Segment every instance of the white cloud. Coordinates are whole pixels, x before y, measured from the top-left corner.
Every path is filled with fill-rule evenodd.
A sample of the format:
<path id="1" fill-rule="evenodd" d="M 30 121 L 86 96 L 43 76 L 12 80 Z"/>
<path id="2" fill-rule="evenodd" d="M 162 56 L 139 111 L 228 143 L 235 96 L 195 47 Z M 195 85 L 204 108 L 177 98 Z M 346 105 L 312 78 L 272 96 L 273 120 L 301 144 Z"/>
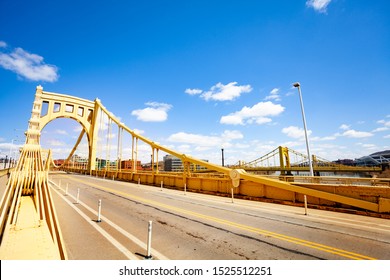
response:
<path id="1" fill-rule="evenodd" d="M 364 138 L 373 136 L 373 134 L 369 132 L 357 131 L 352 129 L 348 129 L 350 130 L 347 130 L 343 133 L 340 135 L 345 136 L 351 138 Z"/>
<path id="2" fill-rule="evenodd" d="M 141 135 L 145 133 L 145 131 L 140 129 L 134 129 L 133 131 L 138 134 Z"/>
<path id="3" fill-rule="evenodd" d="M 189 144 L 193 146 L 192 150 L 199 151 L 204 151 L 213 148 L 223 148 L 221 147 L 227 148 L 233 145 L 231 142 L 235 140 L 244 138 L 243 134 L 237 130 L 226 130 L 220 135 L 212 135 L 212 136 L 182 132 L 180 132 L 170 135 L 167 140 L 170 142 L 181 143 L 179 147 L 180 151 L 191 151 Z"/>
<path id="4" fill-rule="evenodd" d="M 199 146 L 205 146 L 209 147 L 212 146 L 221 145 L 222 141 L 222 137 L 212 136 L 208 136 L 202 135 L 183 132 L 179 132 L 169 136 L 168 141 L 173 142 L 184 143 L 191 144 Z"/>
<path id="5" fill-rule="evenodd" d="M 380 124 L 381 124 L 387 127 L 390 127 L 390 121 L 380 120 L 376 122 Z"/>
<path id="6" fill-rule="evenodd" d="M 191 145 L 185 144 L 181 145 L 180 145 L 176 148 L 179 150 L 183 153 L 190 153 L 192 152 L 192 148 Z"/>
<path id="7" fill-rule="evenodd" d="M 239 112 L 237 112 L 226 116 L 222 116 L 220 120 L 221 125 L 222 124 L 239 125 L 244 125 L 243 119 L 239 114 Z"/>
<path id="8" fill-rule="evenodd" d="M 239 111 L 221 117 L 220 122 L 222 124 L 243 125 L 247 123 L 254 123 L 261 124 L 268 123 L 272 121 L 268 116 L 276 116 L 282 113 L 285 108 L 279 104 L 275 104 L 269 101 L 265 102 L 260 102 L 256 104 L 252 107 L 245 106 Z"/>
<path id="9" fill-rule="evenodd" d="M 373 133 L 378 132 L 386 131 L 390 129 L 389 127 L 381 127 L 377 128 L 372 131 Z"/>
<path id="10" fill-rule="evenodd" d="M 68 135 L 67 131 L 59 129 L 58 129 L 54 132 L 57 134 L 64 135 Z"/>
<path id="11" fill-rule="evenodd" d="M 201 94 L 203 91 L 200 89 L 191 89 L 189 88 L 185 90 L 185 94 L 186 93 L 190 95 L 194 95 Z"/>
<path id="12" fill-rule="evenodd" d="M 295 95 L 295 92 L 292 92 L 290 91 L 286 93 L 285 96 L 287 97 Z"/>
<path id="13" fill-rule="evenodd" d="M 342 130 L 344 130 L 344 132 L 334 134 L 335 137 L 339 137 L 342 136 L 350 138 L 361 138 L 372 137 L 374 134 L 370 132 L 358 131 L 350 128 L 350 125 L 342 124 L 339 128 Z M 376 129 L 372 132 L 376 132 L 381 131 L 381 129 Z"/>
<path id="14" fill-rule="evenodd" d="M 168 116 L 167 112 L 172 108 L 172 105 L 164 103 L 153 102 L 149 102 L 149 103 L 144 104 L 150 107 L 148 107 L 143 109 L 133 110 L 130 114 L 136 116 L 138 120 L 146 122 L 162 122 L 167 120 Z"/>
<path id="15" fill-rule="evenodd" d="M 226 140 L 228 140 L 241 139 L 245 137 L 243 135 L 240 131 L 236 130 L 225 130 L 222 135 L 222 138 Z"/>
<path id="16" fill-rule="evenodd" d="M 322 13 L 326 13 L 327 6 L 330 4 L 331 0 L 307 0 L 306 3 L 307 6 L 312 8 L 316 11 Z"/>
<path id="17" fill-rule="evenodd" d="M 10 156 L 9 155 L 9 151 L 13 152 L 12 153 L 17 150 L 19 150 L 17 149 L 23 145 L 24 144 L 18 144 L 14 143 L 10 142 L 12 143 L 0 143 L 0 158 L 5 156 L 6 155 Z"/>
<path id="18" fill-rule="evenodd" d="M 375 144 L 363 143 L 357 143 L 357 145 L 362 147 L 363 148 L 373 150 L 377 149 L 377 146 Z"/>
<path id="19" fill-rule="evenodd" d="M 237 149 L 246 149 L 251 148 L 251 145 L 249 144 L 237 143 L 233 146 Z"/>
<path id="20" fill-rule="evenodd" d="M 84 128 L 80 125 L 78 125 L 73 128 L 73 132 L 76 132 L 81 133 L 81 132 L 83 129 Z"/>
<path id="21" fill-rule="evenodd" d="M 7 43 L 3 41 L 0 41 L 0 48 L 4 48 L 7 47 Z"/>
<path id="22" fill-rule="evenodd" d="M 271 100 L 280 101 L 281 99 L 279 93 L 280 89 L 278 88 L 273 88 L 275 89 L 271 90 L 270 94 L 264 99 L 267 100 Z"/>
<path id="23" fill-rule="evenodd" d="M 209 91 L 204 91 L 200 89 L 185 89 L 185 93 L 192 95 L 196 95 L 200 94 L 200 97 L 207 101 L 209 100 L 220 101 L 230 101 L 235 99 L 241 96 L 241 94 L 251 92 L 253 88 L 249 85 L 245 85 L 241 86 L 237 85 L 237 82 L 231 82 L 226 85 L 219 83 L 211 87 Z"/>
<path id="24" fill-rule="evenodd" d="M 336 138 L 336 136 L 327 136 L 323 137 L 313 137 L 309 140 L 314 141 L 328 141 L 335 140 Z"/>
<path id="25" fill-rule="evenodd" d="M 343 124 L 339 127 L 339 128 L 343 130 L 347 130 L 351 127 L 349 125 Z"/>
<path id="26" fill-rule="evenodd" d="M 55 82 L 58 78 L 57 67 L 53 65 L 49 65 L 45 63 L 43 57 L 36 54 L 32 54 L 26 51 L 21 48 L 16 48 L 10 53 L 4 53 L 0 52 L 0 66 L 17 74 L 20 76 L 33 81 L 40 81 Z M 4 47 L 5 42 L 2 42 Z"/>
<path id="27" fill-rule="evenodd" d="M 287 136 L 295 139 L 299 139 L 305 137 L 305 134 L 304 129 L 296 127 L 297 126 L 290 126 L 282 129 L 282 133 L 286 134 Z M 307 131 L 308 135 L 311 135 L 311 130 L 309 130 Z"/>
<path id="28" fill-rule="evenodd" d="M 46 144 L 52 146 L 66 146 L 66 143 L 59 141 L 60 140 L 50 139 L 52 140 L 48 140 Z"/>

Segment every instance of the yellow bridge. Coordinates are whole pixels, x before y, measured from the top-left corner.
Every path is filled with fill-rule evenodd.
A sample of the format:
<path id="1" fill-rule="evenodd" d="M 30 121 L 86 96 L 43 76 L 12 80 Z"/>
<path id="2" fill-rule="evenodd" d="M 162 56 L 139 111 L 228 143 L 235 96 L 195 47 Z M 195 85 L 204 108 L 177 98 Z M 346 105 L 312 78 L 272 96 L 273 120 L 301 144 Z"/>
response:
<path id="1" fill-rule="evenodd" d="M 204 161 L 165 147 L 145 137 L 130 129 L 104 107 L 98 99 L 91 101 L 63 94 L 45 92 L 40 85 L 36 90 L 31 116 L 26 134 L 26 141 L 21 151 L 20 158 L 16 167 L 10 174 L 5 193 L 0 204 L 0 259 L 66 259 L 67 256 L 48 183 L 49 171 L 53 166 L 50 152 L 44 152 L 40 145 L 40 133 L 48 123 L 58 118 L 71 118 L 80 123 L 83 129 L 69 156 L 61 168 L 68 171 L 115 179 L 139 182 L 143 184 L 158 185 L 163 184 L 175 188 L 212 193 L 232 194 L 250 198 L 279 200 L 302 204 L 306 196 L 310 204 L 331 207 L 335 206 L 366 210 L 377 214 L 390 212 L 390 181 L 386 179 L 373 179 L 359 180 L 350 178 L 345 179 L 326 177 L 311 177 L 285 176 L 291 171 L 307 170 L 304 161 L 292 163 L 287 148 L 280 147 L 259 160 L 229 168 Z M 181 160 L 183 167 L 182 172 L 163 172 L 157 167 L 162 154 L 171 155 Z M 257 171 L 262 169 L 260 162 L 271 158 L 271 155 L 279 157 L 280 163 L 267 168 L 281 171 L 280 176 L 273 178 L 250 173 L 251 169 Z M 69 164 L 84 136 L 88 142 L 88 157 L 84 164 L 77 166 Z M 137 168 L 142 146 L 151 157 L 151 171 L 142 171 Z M 329 170 L 333 171 L 348 171 L 346 166 L 338 170 L 336 166 L 325 166 L 324 162 L 316 160 L 315 171 Z M 130 168 L 122 169 L 121 164 L 124 148 L 131 151 Z M 117 143 L 112 145 L 111 132 L 117 130 Z M 198 165 L 209 172 L 196 172 Z M 109 164 L 101 165 L 103 157 Z"/>
<path id="2" fill-rule="evenodd" d="M 251 172 L 261 171 L 266 172 L 273 172 L 280 171 L 281 175 L 291 174 L 291 172 L 309 172 L 309 162 L 307 157 L 308 156 L 289 148 L 280 146 L 269 153 L 249 162 L 240 161 L 233 167 L 237 168 L 241 168 Z M 314 173 L 319 176 L 321 172 L 338 172 L 342 173 L 353 172 L 357 173 L 360 172 L 378 172 L 382 171 L 382 166 L 352 166 L 340 164 L 312 155 L 312 162 Z"/>

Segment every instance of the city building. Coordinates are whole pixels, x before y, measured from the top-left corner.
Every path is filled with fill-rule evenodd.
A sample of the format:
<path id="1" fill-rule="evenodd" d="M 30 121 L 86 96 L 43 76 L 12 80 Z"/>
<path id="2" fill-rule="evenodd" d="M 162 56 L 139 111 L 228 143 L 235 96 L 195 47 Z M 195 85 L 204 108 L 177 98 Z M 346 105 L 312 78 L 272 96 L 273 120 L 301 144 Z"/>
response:
<path id="1" fill-rule="evenodd" d="M 178 158 L 174 156 L 170 155 L 167 155 L 163 157 L 164 167 L 164 171 L 177 172 L 182 172 L 184 169 L 182 161 Z M 190 168 L 191 171 L 198 171 L 205 170 L 208 169 L 204 167 L 199 165 L 191 165 Z M 209 161 L 207 160 L 203 160 L 207 162 Z"/>
<path id="2" fill-rule="evenodd" d="M 133 161 L 129 159 L 130 160 L 122 160 L 121 163 L 121 169 L 128 170 L 133 170 Z M 141 170 L 143 169 L 141 165 L 141 163 L 142 162 L 138 161 L 136 163 L 136 170 Z"/>
<path id="3" fill-rule="evenodd" d="M 170 155 L 167 155 L 163 157 L 164 167 L 164 171 L 178 172 L 183 171 L 183 165 L 182 161 L 178 158 L 174 156 Z"/>

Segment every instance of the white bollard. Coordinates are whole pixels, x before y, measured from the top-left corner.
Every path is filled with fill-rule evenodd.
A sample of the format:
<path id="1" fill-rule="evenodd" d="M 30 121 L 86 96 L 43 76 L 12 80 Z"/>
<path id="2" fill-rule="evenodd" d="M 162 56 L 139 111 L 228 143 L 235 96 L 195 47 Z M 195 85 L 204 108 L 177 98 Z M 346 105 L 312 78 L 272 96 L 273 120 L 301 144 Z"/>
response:
<path id="1" fill-rule="evenodd" d="M 99 199 L 98 204 L 98 215 L 97 222 L 101 222 L 101 206 L 102 202 L 101 199 Z"/>
<path id="2" fill-rule="evenodd" d="M 138 184 L 140 187 L 140 178 L 138 178 Z"/>
<path id="3" fill-rule="evenodd" d="M 187 190 L 186 184 L 184 184 L 184 193 L 186 196 L 186 188 Z"/>
<path id="4" fill-rule="evenodd" d="M 235 189 L 231 188 L 231 195 L 232 203 L 234 203 L 234 190 Z"/>
<path id="5" fill-rule="evenodd" d="M 307 215 L 307 197 L 308 196 L 304 195 L 304 203 L 305 211 L 305 215 Z"/>
<path id="6" fill-rule="evenodd" d="M 163 188 L 163 181 L 161 181 L 161 185 L 160 189 L 162 192 Z"/>
<path id="7" fill-rule="evenodd" d="M 148 232 L 147 249 L 147 254 L 145 258 L 147 259 L 151 259 L 152 258 L 151 253 L 151 249 L 152 233 L 152 221 L 149 221 L 148 226 Z"/>
<path id="8" fill-rule="evenodd" d="M 68 184 L 67 182 L 65 193 L 65 195 L 68 195 Z"/>
<path id="9" fill-rule="evenodd" d="M 76 202 L 78 205 L 79 201 L 80 190 L 78 187 L 77 194 Z"/>

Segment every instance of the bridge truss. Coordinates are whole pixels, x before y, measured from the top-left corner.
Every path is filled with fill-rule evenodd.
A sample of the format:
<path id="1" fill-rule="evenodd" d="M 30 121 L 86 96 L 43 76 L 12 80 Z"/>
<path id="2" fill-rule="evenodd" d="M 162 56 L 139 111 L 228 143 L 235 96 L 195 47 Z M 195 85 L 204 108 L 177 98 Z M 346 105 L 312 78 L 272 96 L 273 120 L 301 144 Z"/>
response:
<path id="1" fill-rule="evenodd" d="M 26 142 L 22 149 L 20 159 L 16 168 L 11 174 L 7 184 L 7 190 L 1 201 L 0 210 L 1 239 L 0 256 L 4 256 L 8 244 L 14 243 L 12 237 L 17 231 L 21 234 L 20 228 L 24 227 L 23 216 L 25 212 L 32 212 L 37 221 L 35 228 L 46 228 L 48 238 L 52 251 L 56 251 L 52 258 L 66 259 L 66 252 L 48 185 L 48 174 L 51 161 L 50 152 L 46 157 L 40 145 L 40 135 L 43 128 L 50 122 L 59 118 L 72 118 L 82 125 L 82 130 L 75 145 L 70 154 L 61 168 L 93 175 L 115 176 L 120 179 L 126 178 L 132 181 L 143 179 L 146 183 L 155 183 L 159 180 L 176 185 L 180 184 L 189 186 L 197 182 L 204 183 L 206 179 L 199 177 L 212 175 L 202 175 L 193 172 L 198 165 L 214 173 L 213 183 L 216 187 L 222 185 L 236 193 L 244 194 L 248 193 L 265 197 L 270 193 L 282 193 L 281 197 L 293 195 L 295 200 L 296 194 L 309 196 L 314 198 L 359 208 L 379 213 L 390 212 L 390 193 L 387 191 L 367 200 L 364 195 L 353 195 L 331 191 L 312 185 L 293 183 L 256 175 L 246 172 L 242 167 L 230 168 L 210 163 L 190 156 L 161 145 L 145 137 L 128 127 L 117 117 L 106 109 L 99 99 L 91 101 L 67 95 L 42 91 L 42 87 L 38 86 L 36 90 L 31 119 L 26 134 Z M 160 171 L 158 167 L 159 157 L 164 154 L 173 156 L 181 160 L 183 167 L 183 171 L 175 174 Z M 284 166 L 284 172 L 299 167 L 305 168 L 305 161 L 303 156 L 295 153 L 303 158 L 292 164 L 287 148 L 278 147 L 280 161 Z M 74 160 L 78 147 L 84 138 L 87 143 L 88 154 L 83 164 L 74 165 Z M 146 175 L 137 167 L 142 152 L 150 157 L 150 172 Z M 256 165 L 276 155 L 276 150 L 259 159 L 247 164 L 245 168 Z M 121 162 L 126 152 L 131 163 L 129 169 L 122 170 Z M 32 252 L 32 259 L 38 255 Z"/>
<path id="2" fill-rule="evenodd" d="M 307 155 L 286 147 L 279 146 L 279 147 L 268 153 L 256 159 L 249 162 L 245 162 L 241 161 L 234 166 L 237 168 L 241 168 L 247 171 L 273 171 L 271 172 L 280 171 L 281 175 L 291 175 L 291 172 L 309 172 L 309 161 Z M 313 170 L 317 176 L 321 172 L 378 172 L 382 170 L 382 167 L 378 166 L 352 166 L 340 164 L 327 160 L 318 156 L 312 155 Z"/>

